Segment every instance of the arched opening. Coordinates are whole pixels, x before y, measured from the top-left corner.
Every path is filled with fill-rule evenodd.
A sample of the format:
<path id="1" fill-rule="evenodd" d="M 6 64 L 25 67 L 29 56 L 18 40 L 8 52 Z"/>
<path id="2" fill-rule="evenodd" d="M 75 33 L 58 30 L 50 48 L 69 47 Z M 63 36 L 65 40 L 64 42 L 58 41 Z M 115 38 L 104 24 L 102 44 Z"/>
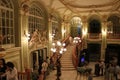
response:
<path id="1" fill-rule="evenodd" d="M 82 22 L 80 17 L 73 17 L 71 20 L 70 25 L 71 23 L 70 27 L 71 25 L 70 32 L 72 37 L 81 36 L 82 30 Z"/>
<path id="2" fill-rule="evenodd" d="M 120 34 L 120 17 L 115 15 L 113 15 L 109 17 L 107 21 L 108 22 L 107 29 L 108 34 L 109 33 Z"/>
<path id="3" fill-rule="evenodd" d="M 91 20 L 90 20 L 88 29 L 88 33 L 101 33 L 101 25 L 99 20 L 95 19 Z"/>

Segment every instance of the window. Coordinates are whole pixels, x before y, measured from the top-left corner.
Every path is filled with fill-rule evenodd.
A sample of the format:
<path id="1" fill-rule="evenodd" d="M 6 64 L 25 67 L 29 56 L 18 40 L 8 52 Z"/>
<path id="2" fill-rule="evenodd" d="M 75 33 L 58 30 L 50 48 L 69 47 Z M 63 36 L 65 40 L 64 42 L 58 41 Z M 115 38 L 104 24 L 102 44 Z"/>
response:
<path id="1" fill-rule="evenodd" d="M 52 16 L 52 33 L 54 37 L 54 39 L 56 39 L 57 40 L 59 36 L 58 33 L 59 35 L 59 22 L 57 18 L 58 17 Z"/>
<path id="2" fill-rule="evenodd" d="M 41 8 L 35 5 L 32 5 L 30 9 L 30 10 L 29 14 L 30 12 L 29 19 L 29 32 L 32 34 L 36 29 L 40 31 L 44 30 L 45 28 L 45 22 L 44 17 L 44 13 Z"/>
<path id="3" fill-rule="evenodd" d="M 120 17 L 115 15 L 113 15 L 109 17 L 108 20 L 108 24 L 107 27 L 108 25 L 107 29 L 109 33 L 110 32 L 116 34 L 120 34 Z"/>
<path id="4" fill-rule="evenodd" d="M 14 11 L 13 6 L 11 0 L 0 0 L 0 45 L 10 44 L 14 44 L 15 43 L 14 38 Z"/>

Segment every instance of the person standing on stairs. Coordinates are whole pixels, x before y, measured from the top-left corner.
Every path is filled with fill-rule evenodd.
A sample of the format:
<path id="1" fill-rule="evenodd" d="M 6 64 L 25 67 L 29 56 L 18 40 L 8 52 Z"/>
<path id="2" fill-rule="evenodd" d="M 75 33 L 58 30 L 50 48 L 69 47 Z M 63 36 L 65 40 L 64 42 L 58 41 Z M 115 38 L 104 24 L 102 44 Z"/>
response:
<path id="1" fill-rule="evenodd" d="M 57 79 L 55 80 L 60 80 L 61 72 L 61 66 L 60 59 L 57 59 L 56 67 L 57 69 Z"/>

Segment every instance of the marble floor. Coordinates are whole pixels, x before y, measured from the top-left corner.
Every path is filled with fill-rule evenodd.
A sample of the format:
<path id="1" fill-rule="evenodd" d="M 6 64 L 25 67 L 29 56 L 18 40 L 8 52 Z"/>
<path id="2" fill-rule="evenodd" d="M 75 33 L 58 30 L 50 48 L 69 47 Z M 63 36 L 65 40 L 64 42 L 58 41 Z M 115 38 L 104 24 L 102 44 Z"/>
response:
<path id="1" fill-rule="evenodd" d="M 87 77 L 82 77 L 84 76 L 77 75 L 77 71 L 75 70 L 71 70 L 67 71 L 62 71 L 62 76 L 61 74 L 60 80 L 87 80 Z M 104 77 L 105 76 L 94 77 L 94 68 L 95 62 L 90 62 L 88 66 L 88 67 L 92 68 L 92 72 L 93 80 L 105 80 Z M 51 71 L 50 73 L 46 78 L 46 80 L 56 80 L 56 70 Z"/>
<path id="2" fill-rule="evenodd" d="M 77 75 L 77 71 L 75 70 L 71 70 L 67 71 L 62 71 L 62 73 L 60 79 L 61 80 L 87 80 L 87 77 L 82 77 L 84 76 Z M 51 71 L 49 75 L 45 77 L 47 78 L 44 80 L 56 80 L 56 70 L 52 70 L 54 71 Z M 88 66 L 91 68 L 92 68 L 92 76 L 94 76 L 93 72 L 94 74 L 94 68 L 95 62 L 90 62 Z M 104 80 L 104 76 L 99 76 L 101 77 L 93 77 L 93 80 Z M 70 53 L 73 51 L 71 51 L 73 47 L 74 46 L 69 46 L 67 47 L 68 49 L 66 53 Z"/>
<path id="3" fill-rule="evenodd" d="M 73 70 L 69 71 L 62 71 L 62 76 L 61 74 L 60 80 L 87 80 L 87 77 L 85 77 L 78 75 L 77 77 L 77 71 L 76 70 Z M 46 78 L 46 80 L 56 80 L 56 70 L 52 71 L 50 73 Z M 93 80 L 104 80 L 104 76 L 100 76 L 98 77 L 93 77 Z M 94 66 L 93 65 L 93 63 L 90 63 L 90 66 Z M 94 71 L 95 70 L 93 70 L 92 75 Z M 93 67 L 91 67 L 91 68 L 92 68 Z M 94 75 L 93 74 L 93 76 L 94 76 Z"/>

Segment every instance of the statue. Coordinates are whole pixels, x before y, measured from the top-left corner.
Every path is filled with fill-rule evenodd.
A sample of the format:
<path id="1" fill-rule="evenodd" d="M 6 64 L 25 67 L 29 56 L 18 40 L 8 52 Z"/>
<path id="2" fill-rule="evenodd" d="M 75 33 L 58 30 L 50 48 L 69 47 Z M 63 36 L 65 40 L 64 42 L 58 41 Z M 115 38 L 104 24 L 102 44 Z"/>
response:
<path id="1" fill-rule="evenodd" d="M 46 30 L 42 32 L 42 37 L 43 39 L 41 40 L 45 41 L 48 39 L 46 39 L 47 35 L 47 31 Z"/>
<path id="2" fill-rule="evenodd" d="M 36 29 L 32 35 L 31 40 L 30 38 L 29 45 L 31 46 L 36 45 L 36 47 L 38 43 L 39 45 L 41 42 L 41 35 L 37 29 Z"/>

